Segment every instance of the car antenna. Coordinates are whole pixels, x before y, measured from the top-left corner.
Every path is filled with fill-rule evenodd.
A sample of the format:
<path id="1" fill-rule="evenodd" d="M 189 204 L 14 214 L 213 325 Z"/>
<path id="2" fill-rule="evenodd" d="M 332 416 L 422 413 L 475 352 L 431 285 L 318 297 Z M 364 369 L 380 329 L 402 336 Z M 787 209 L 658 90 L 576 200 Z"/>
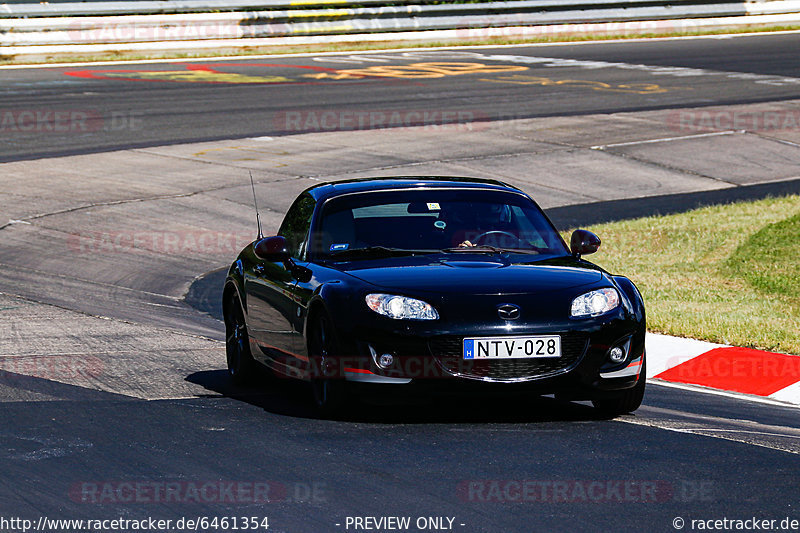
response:
<path id="1" fill-rule="evenodd" d="M 256 195 L 252 173 L 252 171 L 249 171 L 251 186 L 254 198 L 254 204 L 256 212 L 257 224 L 258 232 L 257 239 L 259 240 L 263 238 L 263 234 L 262 229 L 257 202 Z"/>

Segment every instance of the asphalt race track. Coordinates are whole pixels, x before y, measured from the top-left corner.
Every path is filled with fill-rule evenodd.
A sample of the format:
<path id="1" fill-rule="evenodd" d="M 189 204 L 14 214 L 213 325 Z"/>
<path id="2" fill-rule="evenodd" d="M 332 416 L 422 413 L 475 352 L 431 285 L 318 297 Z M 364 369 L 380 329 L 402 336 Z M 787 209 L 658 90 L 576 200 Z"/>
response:
<path id="1" fill-rule="evenodd" d="M 0 161 L 136 147 L 319 131 L 359 129 L 354 113 L 402 113 L 393 125 L 433 124 L 464 121 L 488 121 L 779 101 L 795 99 L 800 81 L 797 58 L 800 34 L 766 36 L 540 47 L 524 47 L 443 51 L 270 58 L 217 62 L 208 60 L 151 64 L 65 67 L 3 71 L 0 86 L 0 109 L 46 113 L 64 109 L 85 114 L 85 128 L 76 125 L 72 135 L 54 135 L 47 130 L 19 128 L 0 148 Z M 341 115 L 315 127 L 314 113 L 335 109 Z M 436 63 L 438 72 L 408 66 Z M 14 129 L 5 116 L 4 130 Z M 449 112 L 461 114 L 454 117 L 440 117 Z M 681 128 L 680 117 L 675 116 L 676 128 Z"/>
<path id="2" fill-rule="evenodd" d="M 42 531 L 81 531 L 81 527 L 52 524 L 49 519 L 172 519 L 162 530 L 218 530 L 253 529 L 288 532 L 393 531 L 533 532 L 699 530 L 696 520 L 775 520 L 773 530 L 800 518 L 800 426 L 796 407 L 651 383 L 640 411 L 614 420 L 600 420 L 589 406 L 541 398 L 366 399 L 337 421 L 315 418 L 305 386 L 280 380 L 249 388 L 235 388 L 227 381 L 218 304 L 221 270 L 256 233 L 248 172 L 255 178 L 266 233 L 274 232 L 294 195 L 318 181 L 372 175 L 475 175 L 503 179 L 531 193 L 562 228 L 643 215 L 676 212 L 707 204 L 800 192 L 800 34 L 572 45 L 401 51 L 288 57 L 0 69 L 0 437 L 0 531 L 22 530 L 2 519 L 29 519 Z M 394 530 L 365 518 L 408 517 L 410 526 Z"/>

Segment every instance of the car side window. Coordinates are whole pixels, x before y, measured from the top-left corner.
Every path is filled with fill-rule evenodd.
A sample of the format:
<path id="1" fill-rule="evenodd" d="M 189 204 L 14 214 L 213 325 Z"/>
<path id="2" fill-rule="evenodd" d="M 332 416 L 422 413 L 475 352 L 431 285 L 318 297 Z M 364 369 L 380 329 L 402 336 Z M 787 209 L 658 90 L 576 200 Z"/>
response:
<path id="1" fill-rule="evenodd" d="M 303 259 L 305 253 L 306 243 L 316 202 L 311 196 L 305 195 L 298 198 L 290 208 L 285 217 L 278 233 L 286 239 L 289 252 L 294 257 Z"/>

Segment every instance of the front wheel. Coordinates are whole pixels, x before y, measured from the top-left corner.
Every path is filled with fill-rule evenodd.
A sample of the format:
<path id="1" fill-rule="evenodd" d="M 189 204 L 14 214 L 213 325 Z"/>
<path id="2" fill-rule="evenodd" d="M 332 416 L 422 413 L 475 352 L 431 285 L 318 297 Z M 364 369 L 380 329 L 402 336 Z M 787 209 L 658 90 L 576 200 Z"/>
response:
<path id="1" fill-rule="evenodd" d="M 312 380 L 311 384 L 314 403 L 315 408 L 321 415 L 326 417 L 335 415 L 341 411 L 344 405 L 345 393 L 344 388 L 344 384 L 341 380 L 333 379 L 323 379 L 321 378 Z"/>
<path id="2" fill-rule="evenodd" d="M 644 396 L 646 377 L 646 368 L 644 360 L 643 362 L 638 381 L 634 387 L 626 390 L 617 396 L 592 400 L 593 406 L 599 411 L 606 416 L 613 417 L 633 412 L 640 407 Z"/>
<path id="3" fill-rule="evenodd" d="M 340 412 L 345 403 L 346 395 L 345 385 L 340 369 L 336 368 L 335 360 L 338 352 L 338 348 L 330 319 L 322 313 L 314 322 L 310 334 L 308 352 L 311 360 L 313 361 L 311 381 L 312 397 L 317 411 L 323 416 L 328 417 Z"/>
<path id="4" fill-rule="evenodd" d="M 226 355 L 228 374 L 232 381 L 237 384 L 243 384 L 252 378 L 255 368 L 249 344 L 249 338 L 243 312 L 237 296 L 232 296 L 225 307 L 224 318 L 226 329 Z"/>

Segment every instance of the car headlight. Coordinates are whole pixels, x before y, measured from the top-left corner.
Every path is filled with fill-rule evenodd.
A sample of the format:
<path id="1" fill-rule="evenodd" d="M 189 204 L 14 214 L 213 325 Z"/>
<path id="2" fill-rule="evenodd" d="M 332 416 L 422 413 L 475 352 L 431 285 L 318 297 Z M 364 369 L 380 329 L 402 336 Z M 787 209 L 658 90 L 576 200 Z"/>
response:
<path id="1" fill-rule="evenodd" d="M 380 294 L 368 294 L 365 299 L 368 307 L 375 312 L 391 318 L 400 319 L 434 320 L 439 318 L 438 314 L 434 308 L 429 304 L 423 301 L 398 295 Z"/>
<path id="2" fill-rule="evenodd" d="M 575 318 L 592 317 L 600 315 L 610 311 L 618 307 L 620 302 L 618 293 L 615 289 L 609 288 L 605 288 L 586 293 L 574 299 L 571 306 L 571 317 Z"/>

